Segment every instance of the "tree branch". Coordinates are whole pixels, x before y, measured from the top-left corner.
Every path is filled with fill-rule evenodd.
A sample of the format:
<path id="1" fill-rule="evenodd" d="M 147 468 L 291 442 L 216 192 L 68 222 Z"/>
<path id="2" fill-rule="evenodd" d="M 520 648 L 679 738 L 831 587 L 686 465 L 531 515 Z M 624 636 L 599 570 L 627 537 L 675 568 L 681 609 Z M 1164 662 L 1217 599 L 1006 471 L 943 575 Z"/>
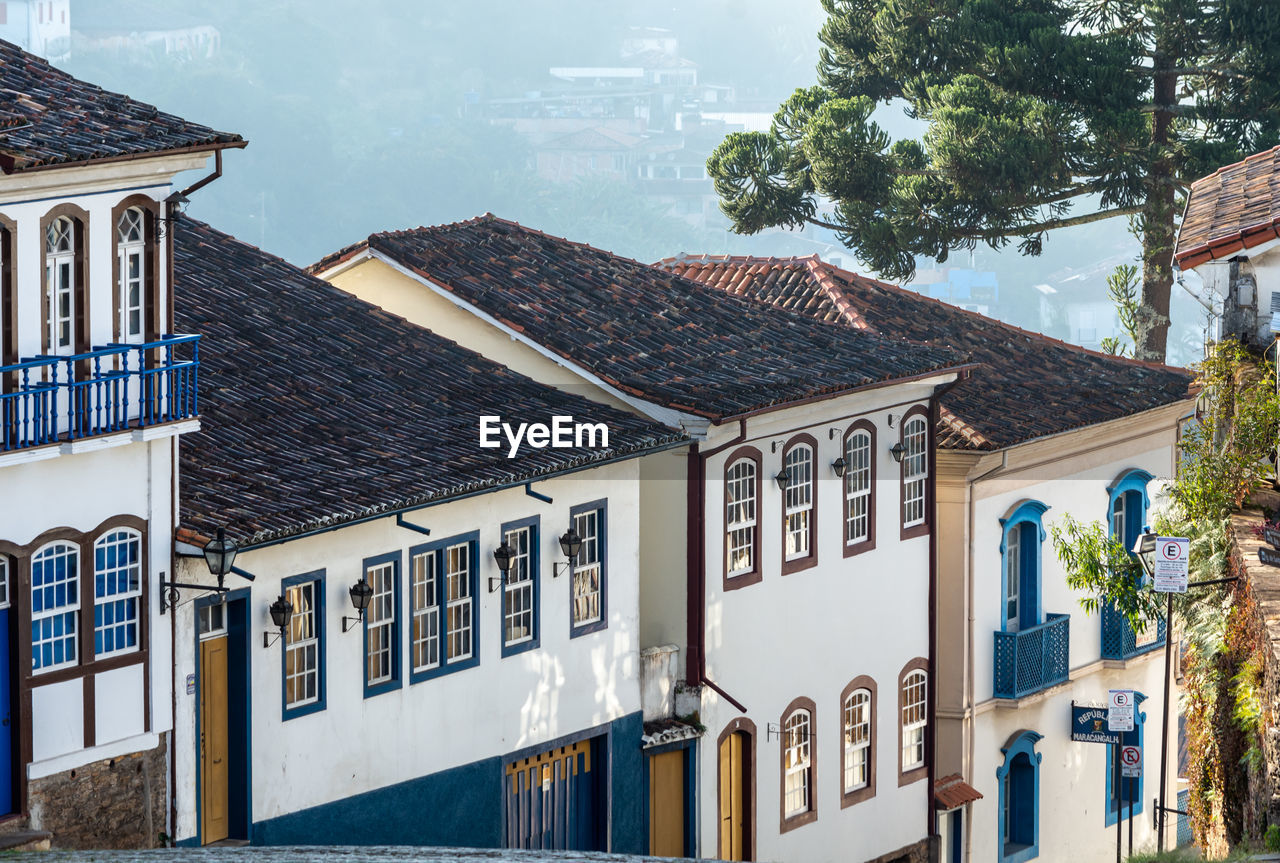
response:
<path id="1" fill-rule="evenodd" d="M 968 236 L 974 239 L 992 239 L 1002 237 L 1024 236 L 1054 229 L 1077 226 L 1118 216 L 1132 215 L 1140 213 L 1145 209 L 1140 204 L 1089 213 L 1061 219 L 1051 219 L 1033 225 L 1014 226 L 1007 230 L 979 232 Z"/>

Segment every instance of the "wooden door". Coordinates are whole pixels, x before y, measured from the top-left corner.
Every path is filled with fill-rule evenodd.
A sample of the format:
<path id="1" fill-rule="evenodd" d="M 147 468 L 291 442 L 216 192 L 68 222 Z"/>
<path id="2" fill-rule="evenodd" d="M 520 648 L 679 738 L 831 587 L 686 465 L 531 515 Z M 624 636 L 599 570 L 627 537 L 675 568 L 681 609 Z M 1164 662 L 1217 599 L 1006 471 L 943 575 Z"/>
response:
<path id="1" fill-rule="evenodd" d="M 227 638 L 224 636 L 201 641 L 201 749 L 202 839 L 205 844 L 229 838 L 229 756 L 227 672 Z"/>
<path id="2" fill-rule="evenodd" d="M 719 853 L 722 859 L 730 861 L 743 861 L 749 859 L 749 786 L 750 778 L 746 763 L 750 738 L 744 732 L 735 731 L 723 740 L 719 747 L 719 810 L 720 822 Z"/>
<path id="3" fill-rule="evenodd" d="M 593 740 L 584 740 L 508 764 L 505 771 L 507 779 L 505 845 L 511 848 L 535 850 L 604 850 L 603 815 L 607 808 L 607 797 L 599 783 L 601 770 L 593 772 Z"/>
<path id="4" fill-rule="evenodd" d="M 650 855 L 662 857 L 686 857 L 685 838 L 685 790 L 684 783 L 686 750 L 678 749 L 649 757 Z"/>
<path id="5" fill-rule="evenodd" d="M 0 816 L 15 812 L 14 797 L 13 731 L 13 718 L 11 714 L 11 664 L 9 634 L 10 612 L 7 600 L 8 590 L 4 589 L 5 602 L 0 611 Z M 7 569 L 0 565 L 0 579 L 7 573 Z"/>

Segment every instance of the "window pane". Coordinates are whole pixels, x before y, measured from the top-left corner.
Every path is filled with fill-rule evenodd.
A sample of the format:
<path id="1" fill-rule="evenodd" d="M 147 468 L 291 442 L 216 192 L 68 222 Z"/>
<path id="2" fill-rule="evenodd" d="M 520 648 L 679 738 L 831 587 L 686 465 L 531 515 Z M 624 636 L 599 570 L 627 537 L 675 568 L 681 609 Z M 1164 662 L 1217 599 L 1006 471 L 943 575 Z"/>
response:
<path id="1" fill-rule="evenodd" d="M 505 590 L 504 631 L 504 643 L 508 646 L 533 640 L 534 614 L 533 610 L 534 588 L 531 549 L 532 545 L 532 528 L 527 527 L 505 532 L 504 540 L 514 553 L 511 568 L 507 575 Z"/>
<path id="2" fill-rule="evenodd" d="M 573 573 L 572 591 L 573 595 L 573 625 L 580 625 L 601 620 L 601 576 L 602 572 L 601 545 L 602 510 L 592 510 L 574 515 L 574 528 L 583 541 Z"/>
<path id="3" fill-rule="evenodd" d="M 32 557 L 32 672 L 42 672 L 74 664 L 78 658 L 79 562 L 79 547 L 67 542 L 56 542 L 42 548 Z"/>
<path id="4" fill-rule="evenodd" d="M 318 700 L 319 659 L 316 603 L 319 581 L 309 581 L 289 587 L 286 592 L 286 600 L 292 604 L 293 610 L 288 627 L 285 648 L 285 694 L 287 706 L 301 706 Z"/>
<path id="5" fill-rule="evenodd" d="M 439 663 L 439 618 L 437 570 L 437 555 L 434 551 L 414 555 L 411 562 L 412 571 L 413 620 L 412 625 L 412 654 L 413 670 L 418 671 L 437 667 Z"/>
<path id="6" fill-rule="evenodd" d="M 385 682 L 391 679 L 393 672 L 393 640 L 395 619 L 394 574 L 395 568 L 393 563 L 384 563 L 369 568 L 366 572 L 366 579 L 373 589 L 370 605 L 366 612 L 367 641 L 366 645 L 367 679 L 369 684 Z"/>

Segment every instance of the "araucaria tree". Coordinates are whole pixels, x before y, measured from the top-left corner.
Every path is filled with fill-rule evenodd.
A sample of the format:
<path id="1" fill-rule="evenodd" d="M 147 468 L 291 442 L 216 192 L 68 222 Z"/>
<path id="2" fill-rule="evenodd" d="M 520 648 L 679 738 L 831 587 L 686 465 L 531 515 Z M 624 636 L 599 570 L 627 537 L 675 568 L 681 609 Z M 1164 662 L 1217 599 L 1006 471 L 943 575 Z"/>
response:
<path id="1" fill-rule="evenodd" d="M 909 279 L 918 255 L 945 261 L 949 250 L 985 244 L 997 249 L 1016 241 L 1022 254 L 1039 254 L 1048 230 L 1127 216 L 1144 242 L 1135 354 L 1139 359 L 1163 360 L 1168 335 L 1172 248 L 1184 189 L 1199 176 L 1280 141 L 1280 1 L 1256 0 L 820 0 L 829 16 L 820 35 L 819 86 L 796 91 L 778 110 L 770 132 L 729 134 L 707 162 L 723 207 L 738 233 L 811 224 L 829 227 L 861 260 L 887 278 Z M 870 118 L 877 104 L 903 99 L 910 114 L 929 123 L 922 140 L 892 141 Z"/>

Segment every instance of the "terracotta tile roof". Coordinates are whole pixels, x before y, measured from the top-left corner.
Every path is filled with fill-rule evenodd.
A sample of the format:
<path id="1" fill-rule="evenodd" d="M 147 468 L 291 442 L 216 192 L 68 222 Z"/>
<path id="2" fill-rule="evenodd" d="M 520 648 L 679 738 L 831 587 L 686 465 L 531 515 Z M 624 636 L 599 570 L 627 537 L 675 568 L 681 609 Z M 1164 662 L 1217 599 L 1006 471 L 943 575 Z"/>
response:
<path id="1" fill-rule="evenodd" d="M 881 282 L 836 268 L 814 256 L 786 258 L 683 256 L 662 261 L 657 267 L 711 284 L 728 294 L 798 310 L 827 321 L 844 321 L 862 330 L 894 335 L 927 345 L 947 345 L 981 364 L 969 381 L 943 395 L 938 445 L 949 448 L 989 450 L 1133 414 L 1186 398 L 1193 377 L 1186 370 L 1109 356 L 1038 334 Z"/>
<path id="2" fill-rule="evenodd" d="M 1231 257 L 1238 252 L 1280 237 L 1280 145 L 1220 169 L 1210 176 L 1199 179 L 1192 184 L 1180 229 L 1174 256 L 1180 268 L 1190 269 L 1211 260 Z"/>
<path id="3" fill-rule="evenodd" d="M 175 252 L 178 331 L 202 333 L 200 352 L 201 431 L 183 438 L 181 450 L 183 526 L 209 537 L 222 525 L 240 542 L 251 544 L 387 512 L 397 507 L 448 498 L 678 444 L 685 436 L 640 418 L 537 383 L 360 300 L 280 260 L 201 223 L 184 219 L 177 229 Z M 505 449 L 479 448 L 478 416 L 499 415 L 509 422 L 549 422 L 552 415 L 568 415 L 610 426 L 609 450 L 522 449 L 510 460 Z"/>
<path id="4" fill-rule="evenodd" d="M 935 808 L 944 811 L 955 809 L 978 800 L 983 799 L 983 795 L 965 781 L 960 774 L 950 774 L 935 781 L 934 790 Z"/>
<path id="5" fill-rule="evenodd" d="M 412 271 L 553 352 L 581 366 L 620 391 L 660 405 L 718 421 L 765 408 L 959 367 L 964 357 L 942 346 L 924 347 L 897 338 L 863 333 L 851 337 L 846 327 L 728 297 L 700 283 L 578 243 L 571 242 L 489 215 L 446 226 L 375 234 L 312 265 L 311 272 L 321 272 L 369 249 Z"/>
<path id="6" fill-rule="evenodd" d="M 150 106 L 77 79 L 11 43 L 0 41 L 0 170 L 11 173 L 47 166 L 132 157 L 150 153 L 245 146 L 243 138 L 186 121 Z"/>

